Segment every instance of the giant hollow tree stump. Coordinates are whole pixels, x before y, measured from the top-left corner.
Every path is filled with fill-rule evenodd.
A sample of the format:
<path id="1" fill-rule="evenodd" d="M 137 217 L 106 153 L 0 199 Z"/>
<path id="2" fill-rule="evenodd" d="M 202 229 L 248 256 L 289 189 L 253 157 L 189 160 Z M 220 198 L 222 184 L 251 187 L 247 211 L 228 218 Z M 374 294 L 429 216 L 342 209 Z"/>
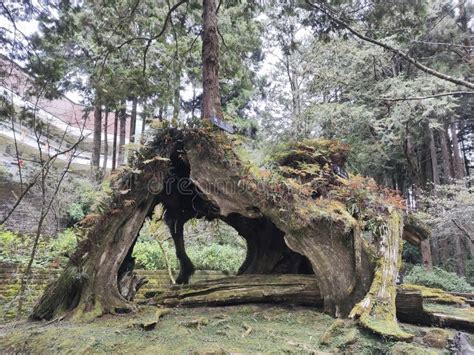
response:
<path id="1" fill-rule="evenodd" d="M 348 175 L 343 169 L 349 150 L 344 143 L 326 140 L 309 140 L 285 145 L 276 151 L 265 166 L 257 167 L 247 160 L 242 138 L 227 135 L 211 128 L 194 129 L 160 129 L 131 160 L 130 165 L 110 178 L 110 190 L 101 213 L 87 216 L 82 223 L 86 233 L 59 280 L 49 286 L 33 310 L 32 319 L 50 319 L 64 313 L 70 313 L 77 317 L 94 317 L 102 314 L 133 311 L 135 307 L 129 295 L 121 292 L 120 281 L 133 270 L 132 252 L 141 226 L 157 205 L 161 204 L 165 211 L 164 218 L 173 238 L 180 265 L 178 283 L 186 284 L 194 270 L 193 263 L 186 254 L 183 227 L 187 221 L 194 218 L 219 219 L 231 225 L 247 241 L 247 256 L 238 274 L 282 274 L 313 275 L 317 283 L 324 310 L 333 316 L 359 318 L 362 325 L 379 333 L 401 339 L 411 338 L 398 327 L 395 315 L 395 282 L 400 264 L 404 222 L 403 201 L 395 194 L 378 186 L 371 179 Z"/>

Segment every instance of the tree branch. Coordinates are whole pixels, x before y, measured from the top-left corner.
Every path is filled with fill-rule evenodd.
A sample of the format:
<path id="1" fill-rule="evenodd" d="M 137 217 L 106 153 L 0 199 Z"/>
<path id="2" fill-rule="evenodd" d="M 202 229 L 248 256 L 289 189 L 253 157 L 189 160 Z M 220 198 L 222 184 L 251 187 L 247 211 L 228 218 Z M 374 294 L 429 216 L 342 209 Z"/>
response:
<path id="1" fill-rule="evenodd" d="M 403 52 L 402 51 L 382 42 L 364 35 L 354 29 L 345 22 L 339 18 L 329 9 L 318 4 L 313 4 L 310 0 L 306 0 L 306 3 L 310 6 L 322 12 L 329 17 L 332 21 L 345 28 L 351 33 L 362 40 L 381 47 L 401 57 L 412 64 L 420 70 L 426 73 L 446 81 L 469 88 L 474 90 L 474 83 L 442 73 L 424 65 L 414 58 Z"/>
<path id="2" fill-rule="evenodd" d="M 463 236 L 467 238 L 469 242 L 473 243 L 473 236 L 471 236 L 471 232 L 470 234 L 467 229 L 455 219 L 452 219 L 452 221 L 457 228 L 462 232 Z"/>
<path id="3" fill-rule="evenodd" d="M 376 100 L 384 101 L 388 101 L 392 102 L 397 101 L 409 101 L 422 100 L 426 99 L 442 97 L 447 96 L 470 95 L 474 95 L 474 91 L 457 91 L 453 92 L 448 92 L 435 94 L 431 95 L 414 97 L 381 97 Z"/>

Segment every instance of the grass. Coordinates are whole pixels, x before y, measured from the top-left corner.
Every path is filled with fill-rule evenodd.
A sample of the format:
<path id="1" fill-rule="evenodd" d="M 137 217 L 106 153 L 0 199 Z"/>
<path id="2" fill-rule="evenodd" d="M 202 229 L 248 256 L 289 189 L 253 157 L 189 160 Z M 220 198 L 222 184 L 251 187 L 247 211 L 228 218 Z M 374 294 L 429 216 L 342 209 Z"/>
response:
<path id="1" fill-rule="evenodd" d="M 400 343 L 382 339 L 360 329 L 350 322 L 344 321 L 341 326 L 334 326 L 335 322 L 341 322 L 315 309 L 268 305 L 245 305 L 241 306 L 206 308 L 177 308 L 160 318 L 154 330 L 147 331 L 141 330 L 140 325 L 156 320 L 156 307 L 144 307 L 135 315 L 107 316 L 90 323 L 81 323 L 66 321 L 47 323 L 31 323 L 27 322 L 11 323 L 0 327 L 0 353 L 30 353 L 35 354 L 76 353 L 83 354 L 112 353 L 117 354 L 140 353 L 247 353 L 342 352 L 362 354 L 391 353 L 391 349 L 400 347 Z M 421 345 L 414 344 L 421 351 L 431 350 Z M 327 332 L 332 327 L 336 331 Z"/>

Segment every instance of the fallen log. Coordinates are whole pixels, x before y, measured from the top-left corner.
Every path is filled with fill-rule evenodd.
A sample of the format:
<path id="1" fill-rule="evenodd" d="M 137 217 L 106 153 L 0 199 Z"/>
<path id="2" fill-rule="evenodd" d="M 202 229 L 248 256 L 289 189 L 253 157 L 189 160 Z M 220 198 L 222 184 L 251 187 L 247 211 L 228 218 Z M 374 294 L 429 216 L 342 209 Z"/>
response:
<path id="1" fill-rule="evenodd" d="M 279 274 L 281 275 L 241 275 L 194 283 L 189 285 L 176 285 L 170 286 L 169 290 L 154 297 L 148 304 L 172 307 L 182 306 L 186 307 L 221 306 L 254 303 L 280 303 L 316 307 L 322 307 L 324 303 L 315 276 L 311 275 Z M 459 314 L 450 314 L 445 312 L 431 311 L 424 306 L 424 302 L 433 302 L 430 292 L 428 297 L 424 297 L 421 291 L 398 287 L 396 299 L 396 316 L 399 321 L 418 325 L 446 327 L 467 331 L 474 331 L 474 318 L 470 312 L 466 311 L 464 316 Z M 458 310 L 461 305 L 457 304 L 457 308 L 451 305 L 453 310 Z M 447 310 L 450 306 L 445 306 Z"/>
<path id="2" fill-rule="evenodd" d="M 289 303 L 287 304 L 321 307 L 323 302 L 317 282 L 313 275 L 246 275 L 223 278 L 204 282 L 200 282 L 184 286 L 175 285 L 170 287 L 169 291 L 156 297 L 152 303 L 169 306 L 186 306 L 190 307 L 205 306 L 216 306 L 231 305 L 249 303 Z"/>

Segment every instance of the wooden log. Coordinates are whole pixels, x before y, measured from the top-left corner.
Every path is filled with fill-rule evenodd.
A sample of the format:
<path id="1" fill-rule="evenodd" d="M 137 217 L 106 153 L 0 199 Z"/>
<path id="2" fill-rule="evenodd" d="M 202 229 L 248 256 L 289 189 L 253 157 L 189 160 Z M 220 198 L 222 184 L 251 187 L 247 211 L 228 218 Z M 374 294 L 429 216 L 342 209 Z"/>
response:
<path id="1" fill-rule="evenodd" d="M 168 292 L 158 296 L 154 299 L 154 303 L 169 306 L 217 306 L 250 303 L 286 303 L 296 305 L 316 306 L 320 307 L 324 304 L 315 278 L 310 275 L 284 275 L 245 275 L 198 282 L 190 285 L 182 286 L 172 286 Z"/>
<path id="2" fill-rule="evenodd" d="M 424 308 L 423 300 L 432 300 L 429 298 L 424 298 L 421 292 L 417 291 L 407 291 L 400 288 L 397 291 L 396 303 L 398 320 L 403 322 L 421 325 L 433 326 L 457 329 L 472 332 L 474 329 L 474 318 L 469 308 L 467 308 L 463 315 L 430 311 Z"/>
<path id="3" fill-rule="evenodd" d="M 403 322 L 422 325 L 429 325 L 431 320 L 430 315 L 424 310 L 423 305 L 423 298 L 421 292 L 417 291 L 405 291 L 398 288 L 396 299 L 397 319 Z"/>

